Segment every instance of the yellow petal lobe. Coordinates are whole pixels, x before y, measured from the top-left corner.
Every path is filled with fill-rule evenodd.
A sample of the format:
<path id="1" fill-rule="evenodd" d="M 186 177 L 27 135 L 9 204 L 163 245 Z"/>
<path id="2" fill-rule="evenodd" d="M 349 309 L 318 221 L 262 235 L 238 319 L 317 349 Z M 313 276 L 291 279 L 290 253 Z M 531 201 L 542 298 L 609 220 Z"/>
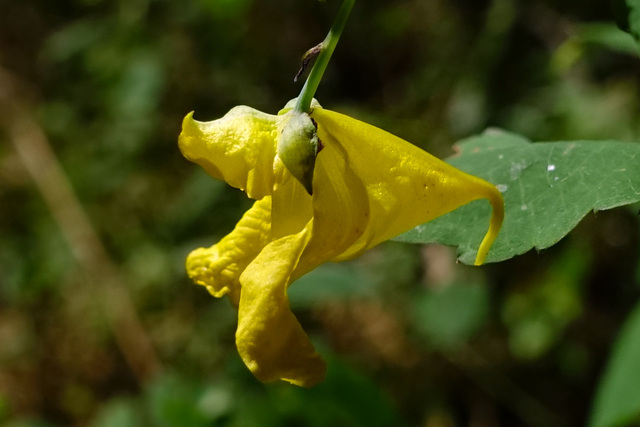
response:
<path id="1" fill-rule="evenodd" d="M 239 281 L 240 276 L 245 269 L 268 243 L 270 238 L 271 208 L 271 197 L 267 197 L 257 202 L 245 213 L 232 232 L 210 248 L 199 248 L 190 253 L 186 261 L 186 270 L 190 278 L 200 285 L 204 285 L 213 296 L 218 298 L 228 294 L 232 303 L 236 308 L 239 302 L 241 287 Z"/>
<path id="2" fill-rule="evenodd" d="M 371 216 L 370 211 L 370 205 L 365 185 L 350 166 L 350 156 L 341 145 L 327 141 L 318 156 L 314 180 L 313 213 L 314 220 L 311 239 L 307 248 L 294 275 L 297 278 L 321 264 L 331 260 L 335 260 L 347 251 L 353 251 L 355 242 L 359 241 L 368 228 Z"/>
<path id="3" fill-rule="evenodd" d="M 286 291 L 291 275 L 309 239 L 310 225 L 297 234 L 286 236 L 269 243 L 247 268 L 241 276 L 242 292 L 240 300 L 238 328 L 236 334 L 236 342 L 239 353 L 247 366 L 258 379 L 265 382 L 281 379 L 303 387 L 310 387 L 323 379 L 326 372 L 326 365 L 322 358 L 316 353 L 306 334 L 291 311 Z"/>
<path id="4" fill-rule="evenodd" d="M 187 159 L 200 165 L 212 176 L 225 181 L 230 185 L 245 191 L 249 198 L 258 200 L 271 193 L 274 181 L 274 161 L 276 150 L 276 140 L 278 125 L 283 117 L 266 114 L 246 106 L 240 106 L 232 109 L 220 119 L 208 122 L 200 122 L 193 119 L 193 113 L 188 114 L 183 121 L 182 131 L 179 137 L 179 148 Z"/>
<path id="5" fill-rule="evenodd" d="M 339 259 L 346 259 L 361 252 L 360 243 L 366 249 L 423 223 L 436 218 L 474 200 L 487 198 L 494 209 L 488 232 L 477 255 L 476 264 L 483 261 L 496 235 L 502 221 L 502 196 L 495 186 L 481 179 L 463 172 L 398 137 L 380 129 L 339 113 L 315 107 L 311 114 L 318 124 L 318 136 L 325 145 L 340 145 L 348 155 L 350 167 L 364 184 L 369 198 L 371 221 L 366 231 L 350 250 L 346 251 Z"/>

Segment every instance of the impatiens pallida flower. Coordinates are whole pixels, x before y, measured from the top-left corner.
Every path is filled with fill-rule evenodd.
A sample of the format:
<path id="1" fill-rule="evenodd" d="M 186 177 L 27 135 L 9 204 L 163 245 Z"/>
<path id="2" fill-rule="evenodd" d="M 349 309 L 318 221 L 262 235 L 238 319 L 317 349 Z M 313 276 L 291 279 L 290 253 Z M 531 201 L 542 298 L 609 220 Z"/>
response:
<path id="1" fill-rule="evenodd" d="M 311 195 L 283 164 L 277 153 L 278 141 L 285 125 L 295 113 L 284 110 L 278 115 L 269 115 L 245 106 L 235 107 L 221 119 L 209 122 L 196 122 L 190 114 L 185 117 L 178 145 L 186 158 L 200 165 L 211 175 L 243 191 L 256 202 L 244 215 L 232 232 L 212 247 L 197 249 L 188 256 L 186 265 L 189 276 L 216 297 L 227 295 L 238 310 L 237 347 L 244 362 L 258 379 L 265 382 L 281 379 L 306 388 L 325 378 L 325 363 L 315 350 L 289 307 L 287 288 L 293 281 L 325 262 L 347 260 L 388 239 L 476 199 L 487 198 L 493 207 L 489 230 L 478 251 L 476 264 L 482 263 L 501 226 L 503 211 L 502 197 L 497 189 L 487 182 L 458 170 L 405 141 L 382 130 L 341 114 L 314 106 L 309 114 L 316 124 L 320 150 L 315 161 Z"/>

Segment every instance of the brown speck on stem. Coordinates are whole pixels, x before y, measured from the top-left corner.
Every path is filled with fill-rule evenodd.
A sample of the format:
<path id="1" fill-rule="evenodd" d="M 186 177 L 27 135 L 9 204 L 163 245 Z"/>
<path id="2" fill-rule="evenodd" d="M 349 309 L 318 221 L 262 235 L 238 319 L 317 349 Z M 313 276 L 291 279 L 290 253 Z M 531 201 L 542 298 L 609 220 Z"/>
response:
<path id="1" fill-rule="evenodd" d="M 305 53 L 302 58 L 302 62 L 301 67 L 294 78 L 294 82 L 297 82 L 306 69 L 309 63 L 319 55 L 323 48 L 323 43 L 319 43 L 319 44 L 313 47 L 306 52 Z"/>

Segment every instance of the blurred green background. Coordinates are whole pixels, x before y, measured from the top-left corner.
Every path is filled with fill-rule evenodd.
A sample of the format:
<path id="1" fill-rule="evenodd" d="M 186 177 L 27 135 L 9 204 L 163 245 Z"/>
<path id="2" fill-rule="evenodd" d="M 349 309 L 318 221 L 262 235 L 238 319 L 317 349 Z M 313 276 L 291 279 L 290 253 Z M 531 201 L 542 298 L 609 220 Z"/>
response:
<path id="1" fill-rule="evenodd" d="M 566 238 L 551 249 L 476 269 L 455 263 L 455 249 L 388 242 L 349 263 L 325 265 L 296 282 L 290 290 L 292 307 L 330 366 L 326 382 L 308 391 L 284 384 L 258 384 L 241 362 L 233 344 L 236 315 L 227 300 L 215 300 L 185 277 L 184 258 L 192 248 L 211 245 L 231 230 L 250 203 L 242 193 L 212 179 L 179 155 L 177 140 L 182 118 L 191 110 L 200 121 L 217 118 L 239 103 L 275 113 L 302 88 L 293 82 L 303 52 L 323 39 L 339 4 L 338 0 L 0 0 L 0 425 L 7 426 L 402 426 L 569 426 L 586 424 L 596 389 L 617 334 L 640 296 L 638 205 L 590 215 Z M 445 158 L 456 140 L 497 126 L 535 140 L 606 139 L 638 141 L 640 133 L 640 59 L 631 37 L 615 28 L 610 3 L 593 0 L 360 0 L 356 5 L 317 96 L 322 105 L 372 123 Z"/>

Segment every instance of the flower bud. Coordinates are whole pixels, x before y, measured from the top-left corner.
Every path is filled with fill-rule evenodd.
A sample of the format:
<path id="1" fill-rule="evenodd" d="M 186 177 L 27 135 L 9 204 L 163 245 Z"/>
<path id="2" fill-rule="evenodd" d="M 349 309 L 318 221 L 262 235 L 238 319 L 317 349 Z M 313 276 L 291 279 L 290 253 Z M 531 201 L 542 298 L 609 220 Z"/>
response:
<path id="1" fill-rule="evenodd" d="M 291 116 L 284 124 L 281 129 L 277 144 L 277 155 L 289 171 L 303 186 L 310 195 L 312 194 L 312 185 L 315 163 L 318 152 L 321 145 L 317 133 L 317 127 L 314 121 L 305 113 L 299 113 L 290 111 Z"/>

